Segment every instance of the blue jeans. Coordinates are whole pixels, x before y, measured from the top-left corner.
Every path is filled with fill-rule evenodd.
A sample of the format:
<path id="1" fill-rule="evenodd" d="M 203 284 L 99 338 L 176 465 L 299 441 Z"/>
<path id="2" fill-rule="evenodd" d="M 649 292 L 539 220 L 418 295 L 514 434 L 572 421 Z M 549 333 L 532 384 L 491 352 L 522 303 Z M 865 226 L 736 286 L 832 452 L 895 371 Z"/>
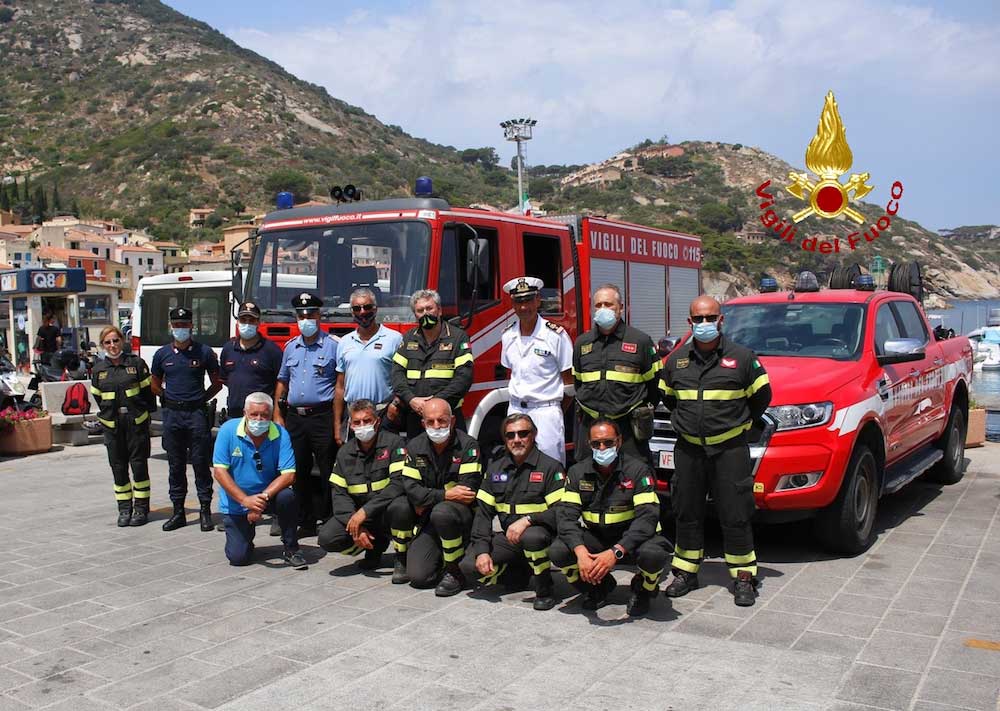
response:
<path id="1" fill-rule="evenodd" d="M 241 566 L 250 564 L 254 548 L 255 526 L 248 521 L 246 514 L 223 514 L 223 521 L 226 535 L 225 554 L 231 565 Z M 286 551 L 295 551 L 299 549 L 296 531 L 298 520 L 298 510 L 294 493 L 289 487 L 280 491 L 269 503 L 265 512 L 276 515 L 281 529 L 281 539 Z"/>

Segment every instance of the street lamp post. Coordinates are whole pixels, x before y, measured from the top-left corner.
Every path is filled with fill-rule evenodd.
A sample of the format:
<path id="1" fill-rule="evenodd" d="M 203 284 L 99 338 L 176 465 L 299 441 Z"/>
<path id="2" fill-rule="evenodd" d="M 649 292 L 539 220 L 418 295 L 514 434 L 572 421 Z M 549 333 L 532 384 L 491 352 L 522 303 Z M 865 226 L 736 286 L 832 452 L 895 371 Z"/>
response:
<path id="1" fill-rule="evenodd" d="M 504 130 L 505 140 L 517 142 L 518 192 L 519 213 L 524 214 L 525 196 L 523 174 L 525 155 L 524 143 L 532 138 L 532 129 L 537 124 L 536 120 L 528 118 L 520 118 L 503 121 L 500 125 Z"/>

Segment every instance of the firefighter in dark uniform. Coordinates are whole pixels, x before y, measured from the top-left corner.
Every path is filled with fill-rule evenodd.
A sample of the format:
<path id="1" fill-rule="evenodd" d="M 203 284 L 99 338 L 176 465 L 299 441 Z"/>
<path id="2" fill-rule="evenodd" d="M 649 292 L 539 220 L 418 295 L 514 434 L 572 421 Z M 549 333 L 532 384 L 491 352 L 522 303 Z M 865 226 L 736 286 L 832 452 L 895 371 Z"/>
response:
<path id="1" fill-rule="evenodd" d="M 186 467 L 189 461 L 193 466 L 200 509 L 199 521 L 202 532 L 213 530 L 211 507 L 213 477 L 211 468 L 212 442 L 210 415 L 207 402 L 222 389 L 217 358 L 211 347 L 192 340 L 193 315 L 190 309 L 179 307 L 170 310 L 169 317 L 173 341 L 159 348 L 154 355 L 151 370 L 153 392 L 161 396 L 163 405 L 163 430 L 162 445 L 167 454 L 169 471 L 169 493 L 174 512 L 163 525 L 163 530 L 170 531 L 186 525 L 184 504 L 188 489 Z M 204 386 L 206 374 L 210 379 L 209 389 Z"/>
<path id="2" fill-rule="evenodd" d="M 295 450 L 296 476 L 293 486 L 298 504 L 300 520 L 299 539 L 317 535 L 317 522 L 328 520 L 331 502 L 328 482 L 337 450 L 334 438 L 333 401 L 336 379 L 337 341 L 319 327 L 323 301 L 315 295 L 304 292 L 292 299 L 300 335 L 286 344 L 275 390 L 275 401 L 287 400 L 287 416 L 280 407 L 275 410 L 274 421 L 287 428 Z M 314 461 L 319 471 L 317 476 L 313 475 Z"/>
<path id="3" fill-rule="evenodd" d="M 584 593 L 583 609 L 597 610 L 618 585 L 611 571 L 618 563 L 635 563 L 638 571 L 631 581 L 631 595 L 626 608 L 629 616 L 636 617 L 648 613 L 651 598 L 657 596 L 659 580 L 670 554 L 671 546 L 659 532 L 659 504 L 655 489 L 653 471 L 647 462 L 619 452 L 622 440 L 618 423 L 610 420 L 598 420 L 589 429 L 589 450 L 593 456 L 570 467 L 565 492 L 557 509 L 559 537 L 550 548 L 551 563 L 561 569 L 568 581 Z"/>
<path id="4" fill-rule="evenodd" d="M 457 428 L 464 431 L 465 425 L 461 410 L 461 404 L 473 381 L 473 357 L 467 334 L 460 328 L 443 320 L 441 316 L 440 295 L 434 290 L 419 290 L 411 296 L 411 307 L 419 325 L 407 332 L 393 358 L 390 379 L 395 396 L 388 408 L 388 418 L 399 430 L 412 438 L 423 432 L 421 421 L 423 405 L 431 398 L 438 398 L 448 401 L 456 418 Z"/>
<path id="5" fill-rule="evenodd" d="M 703 530 L 707 492 L 712 491 L 722 529 L 724 554 L 734 583 L 734 603 L 740 606 L 751 606 L 755 603 L 757 566 L 751 524 L 754 507 L 752 467 L 746 433 L 770 404 L 771 394 L 768 375 L 751 350 L 725 338 L 720 332 L 723 319 L 718 301 L 702 295 L 691 303 L 689 320 L 694 335 L 691 343 L 677 349 L 668 359 L 662 373 L 660 385 L 668 408 L 672 411 L 672 425 L 678 437 L 674 453 L 675 469 L 671 484 L 671 499 L 676 520 L 676 544 L 672 565 L 675 577 L 665 591 L 669 597 L 679 597 L 699 586 L 697 574 L 703 555 Z"/>
<path id="6" fill-rule="evenodd" d="M 645 460 L 650 456 L 648 442 L 652 435 L 653 411 L 660 398 L 657 386 L 657 377 L 661 364 L 652 341 L 648 335 L 622 321 L 623 306 L 620 291 L 615 285 L 607 284 L 597 288 L 592 296 L 594 328 L 578 337 L 574 347 L 573 372 L 578 409 L 575 448 L 577 462 L 590 458 L 590 449 L 587 444 L 589 428 L 597 419 L 604 418 L 618 421 L 623 442 L 622 451 Z"/>
<path id="7" fill-rule="evenodd" d="M 339 451 L 330 477 L 332 502 L 332 515 L 318 531 L 318 544 L 326 550 L 353 556 L 364 553 L 364 557 L 358 564 L 362 569 L 373 570 L 381 563 L 381 556 L 391 542 L 386 511 L 390 503 L 404 492 L 400 481 L 407 450 L 400 436 L 380 429 L 376 406 L 371 400 L 361 399 L 349 405 L 349 426 L 354 435 Z"/>
<path id="8" fill-rule="evenodd" d="M 91 390 L 98 404 L 98 419 L 102 426 L 104 440 L 114 480 L 115 495 L 119 512 L 117 523 L 119 527 L 144 525 L 148 518 L 150 493 L 148 462 L 150 454 L 150 415 L 156 408 L 149 371 L 144 361 L 137 355 L 123 354 L 124 336 L 117 327 L 109 326 L 102 330 L 99 340 L 107 355 L 93 366 Z M 132 482 L 129 477 L 129 466 L 132 470 Z"/>
<path id="9" fill-rule="evenodd" d="M 566 476 L 563 465 L 539 450 L 535 444 L 537 429 L 529 415 L 515 412 L 504 419 L 501 429 L 506 449 L 503 455 L 488 464 L 477 497 L 477 506 L 472 531 L 472 541 L 469 552 L 462 564 L 470 576 L 477 576 L 479 583 L 491 587 L 502 580 L 513 587 L 527 578 L 528 570 L 533 576 L 533 587 L 536 594 L 533 606 L 534 610 L 549 610 L 556 604 L 548 550 L 557 530 L 555 506 L 563 496 Z M 495 534 L 493 524 L 495 518 L 499 520 L 501 531 Z"/>
<path id="10" fill-rule="evenodd" d="M 424 432 L 407 442 L 407 454 L 400 479 L 404 494 L 394 499 L 387 510 L 390 531 L 397 553 L 392 583 L 399 584 L 409 582 L 415 587 L 429 587 L 436 584 L 435 595 L 442 597 L 458 594 L 465 585 L 458 563 L 464 555 L 473 519 L 473 506 L 482 475 L 479 446 L 475 439 L 456 429 L 454 416 L 448 403 L 438 398 L 431 398 L 423 405 Z"/>

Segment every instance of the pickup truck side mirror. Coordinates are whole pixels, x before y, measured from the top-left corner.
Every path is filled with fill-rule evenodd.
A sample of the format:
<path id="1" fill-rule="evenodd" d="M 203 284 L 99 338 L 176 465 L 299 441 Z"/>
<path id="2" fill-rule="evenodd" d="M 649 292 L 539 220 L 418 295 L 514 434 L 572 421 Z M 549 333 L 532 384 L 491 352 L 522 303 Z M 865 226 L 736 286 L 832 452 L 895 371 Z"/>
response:
<path id="1" fill-rule="evenodd" d="M 921 360 L 925 357 L 925 343 L 919 339 L 904 338 L 900 339 L 893 339 L 885 341 L 882 354 L 876 357 L 880 365 L 903 363 Z"/>

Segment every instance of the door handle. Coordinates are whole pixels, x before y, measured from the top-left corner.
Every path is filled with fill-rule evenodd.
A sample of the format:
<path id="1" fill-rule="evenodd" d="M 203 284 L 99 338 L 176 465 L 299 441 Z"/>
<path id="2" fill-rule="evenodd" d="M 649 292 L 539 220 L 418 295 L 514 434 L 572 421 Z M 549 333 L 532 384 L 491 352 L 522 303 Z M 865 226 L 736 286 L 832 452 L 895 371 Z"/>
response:
<path id="1" fill-rule="evenodd" d="M 944 362 L 942 358 L 938 357 L 933 360 L 934 365 L 939 367 L 943 365 Z"/>
<path id="2" fill-rule="evenodd" d="M 919 377 L 921 373 L 921 371 L 915 369 L 911 369 L 909 372 L 909 376 L 913 378 Z"/>
<path id="3" fill-rule="evenodd" d="M 877 382 L 877 391 L 880 397 L 883 401 L 887 401 L 889 397 L 889 390 L 888 381 L 883 378 Z"/>

